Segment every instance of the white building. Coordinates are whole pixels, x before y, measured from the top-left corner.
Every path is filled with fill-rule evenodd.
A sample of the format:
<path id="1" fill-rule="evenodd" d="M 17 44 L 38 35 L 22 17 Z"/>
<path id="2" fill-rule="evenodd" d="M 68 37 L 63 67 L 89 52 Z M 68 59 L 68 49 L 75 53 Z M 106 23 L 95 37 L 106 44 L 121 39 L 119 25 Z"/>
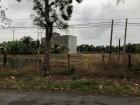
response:
<path id="1" fill-rule="evenodd" d="M 68 53 L 73 54 L 77 53 L 77 37 L 72 35 L 65 35 L 59 36 L 61 35 L 57 33 L 53 33 L 53 35 L 51 41 L 51 48 L 52 48 L 56 47 L 54 46 L 57 45 L 61 48 L 61 52 L 64 53 Z M 42 38 L 42 44 L 45 44 L 45 38 Z"/>

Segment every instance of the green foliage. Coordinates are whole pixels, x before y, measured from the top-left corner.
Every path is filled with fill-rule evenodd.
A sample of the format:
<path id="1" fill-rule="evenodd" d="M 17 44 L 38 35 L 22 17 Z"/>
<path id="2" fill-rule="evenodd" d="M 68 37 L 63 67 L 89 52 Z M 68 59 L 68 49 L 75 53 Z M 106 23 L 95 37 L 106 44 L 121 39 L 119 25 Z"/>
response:
<path id="1" fill-rule="evenodd" d="M 23 53 L 24 45 L 21 41 L 12 41 L 10 42 L 9 42 L 6 44 L 7 52 L 11 54 L 19 54 Z"/>
<path id="2" fill-rule="evenodd" d="M 18 54 L 23 54 L 27 55 L 32 54 L 36 54 L 37 53 L 37 49 L 39 49 L 40 44 L 39 40 L 35 41 L 32 41 L 34 40 L 30 37 L 25 37 L 27 36 L 24 37 L 17 41 L 11 41 L 6 43 L 5 41 L 4 45 L 5 45 L 7 49 L 7 53 L 10 54 L 15 54 L 13 55 Z"/>
<path id="3" fill-rule="evenodd" d="M 34 17 L 34 24 L 39 26 L 43 28 L 46 28 L 47 26 L 48 30 L 51 26 L 51 25 L 55 23 L 59 28 L 67 28 L 68 24 L 67 25 L 67 21 L 69 21 L 73 11 L 73 0 L 34 0 L 34 4 L 33 9 L 34 11 L 35 9 L 36 15 L 32 17 Z M 81 0 L 75 0 L 79 3 L 83 1 Z"/>
<path id="4" fill-rule="evenodd" d="M 80 51 L 82 53 L 108 53 L 109 51 L 109 46 L 99 46 L 87 45 L 89 44 L 85 45 L 84 44 L 79 46 L 78 47 L 78 51 Z M 126 47 L 127 51 L 127 53 L 140 53 L 140 44 L 134 44 L 128 43 Z M 112 52 L 116 52 L 117 54 L 118 50 L 118 46 L 112 46 Z M 120 50 L 123 51 L 123 46 L 121 46 Z"/>
<path id="5" fill-rule="evenodd" d="M 95 90 L 98 90 L 99 88 L 98 84 L 99 85 L 98 83 L 94 81 L 82 80 L 76 80 L 71 83 L 71 88 L 75 90 L 84 91 L 82 92 L 87 92 L 91 91 L 91 92 Z"/>
<path id="6" fill-rule="evenodd" d="M 135 82 L 129 83 L 129 81 L 111 80 L 93 79 L 95 80 L 81 79 L 75 80 L 71 81 L 71 80 L 64 81 L 58 80 L 59 81 L 54 80 L 50 80 L 46 78 L 40 77 L 28 77 L 24 76 L 22 77 L 18 77 L 15 75 L 10 73 L 9 75 L 5 76 L 4 77 L 0 75 L 0 89 L 14 89 L 26 91 L 28 90 L 30 91 L 34 90 L 49 91 L 58 91 L 63 92 L 61 91 L 72 92 L 81 92 L 93 94 L 99 94 L 116 95 L 135 95 L 139 96 L 140 94 L 140 85 Z"/>
<path id="7" fill-rule="evenodd" d="M 52 53 L 59 54 L 61 49 L 61 47 L 59 45 L 55 44 L 52 50 Z"/>
<path id="8" fill-rule="evenodd" d="M 20 39 L 24 46 L 23 51 L 25 54 L 31 54 L 32 52 L 33 46 L 35 45 L 32 45 L 33 41 L 34 40 L 30 37 L 25 37 L 27 36 L 24 37 Z"/>

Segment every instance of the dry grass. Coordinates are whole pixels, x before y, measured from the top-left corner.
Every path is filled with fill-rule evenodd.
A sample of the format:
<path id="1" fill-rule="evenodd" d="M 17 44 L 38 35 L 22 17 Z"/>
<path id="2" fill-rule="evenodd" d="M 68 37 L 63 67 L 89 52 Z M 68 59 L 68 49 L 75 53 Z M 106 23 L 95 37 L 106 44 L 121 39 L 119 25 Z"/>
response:
<path id="1" fill-rule="evenodd" d="M 71 67 L 71 71 L 68 71 L 68 58 L 67 54 L 62 54 L 64 55 L 51 55 L 51 67 L 52 73 L 62 75 L 68 74 L 72 74 L 80 76 L 88 76 L 92 77 L 96 76 L 107 77 L 134 77 L 135 75 L 140 76 L 140 54 L 133 54 L 132 57 L 132 69 L 128 68 L 128 55 L 124 55 L 126 56 L 124 58 L 122 54 L 120 57 L 120 61 L 118 65 L 118 56 L 117 54 L 113 54 L 111 58 L 111 62 L 109 64 L 109 59 L 108 54 L 104 54 L 104 60 L 102 54 L 79 54 L 71 55 L 70 60 Z M 31 64 L 23 67 L 21 67 L 19 71 L 24 74 L 31 74 L 33 75 L 40 74 L 39 67 L 40 69 L 39 65 L 35 64 Z M 18 56 L 19 58 L 26 59 L 36 59 L 36 57 L 35 55 L 29 56 Z M 40 59 L 42 59 L 44 55 L 40 55 Z M 0 68 L 1 71 L 4 68 Z"/>
<path id="2" fill-rule="evenodd" d="M 27 65 L 24 67 L 23 67 L 20 69 L 19 70 L 8 67 L 5 68 L 1 66 L 0 69 L 0 77 L 8 77 L 12 76 L 21 77 L 32 77 L 36 76 L 34 77 L 39 76 L 41 75 L 41 71 L 38 69 L 37 65 L 31 64 L 33 65 Z"/>
<path id="3" fill-rule="evenodd" d="M 69 92 L 76 91 L 89 93 L 98 94 L 105 94 L 110 95 L 108 94 L 117 95 L 140 95 L 140 84 L 139 80 L 135 79 L 136 77 L 140 77 L 140 55 L 138 54 L 132 55 L 132 67 L 131 69 L 127 67 L 128 63 L 128 59 L 127 54 L 124 59 L 121 55 L 119 66 L 118 63 L 118 56 L 116 55 L 112 55 L 110 64 L 109 61 L 108 56 L 106 53 L 104 58 L 103 60 L 102 54 L 83 54 L 79 55 L 71 55 L 71 71 L 68 71 L 68 66 L 67 68 L 68 62 L 67 55 L 52 55 L 51 58 L 51 69 L 54 74 L 58 74 L 53 76 L 49 76 L 46 78 L 40 77 L 39 65 L 35 64 L 30 64 L 20 68 L 19 70 L 15 70 L 10 68 L 6 68 L 0 67 L 0 89 L 8 89 L 29 90 L 33 90 L 54 91 L 64 91 Z M 88 77 L 98 77 L 93 79 L 92 79 Z M 25 56 L 25 58 L 29 58 L 30 59 L 30 56 Z M 71 76 L 65 76 L 67 74 L 71 74 Z M 106 77 L 104 78 L 97 78 L 99 77 Z M 32 59 L 34 57 L 32 56 L 31 56 Z M 64 78 L 61 79 L 64 75 Z M 21 57 L 24 58 L 24 56 Z"/>
<path id="4" fill-rule="evenodd" d="M 71 55 L 71 65 L 72 69 L 74 69 L 76 74 L 82 76 L 100 76 L 115 77 L 113 76 L 120 77 L 128 77 L 128 78 L 135 75 L 135 71 L 140 71 L 140 54 L 133 54 L 131 60 L 132 66 L 131 70 L 128 66 L 128 55 L 125 55 L 124 58 L 122 54 L 120 57 L 120 60 L 118 64 L 118 56 L 117 54 L 113 54 L 111 57 L 111 61 L 109 64 L 109 59 L 108 54 L 104 54 L 104 59 L 102 54 L 82 54 L 80 55 Z M 67 59 L 67 55 L 52 55 L 52 63 L 51 61 L 52 67 L 52 71 L 55 66 L 55 70 L 59 70 L 57 71 L 64 69 L 62 70 L 67 70 L 68 61 Z"/>
<path id="5" fill-rule="evenodd" d="M 21 69 L 19 72 L 20 75 L 23 75 L 28 76 L 26 75 L 31 76 L 37 76 L 41 74 L 40 67 L 39 66 L 35 64 L 30 64 L 32 65 L 28 65 L 22 68 Z"/>

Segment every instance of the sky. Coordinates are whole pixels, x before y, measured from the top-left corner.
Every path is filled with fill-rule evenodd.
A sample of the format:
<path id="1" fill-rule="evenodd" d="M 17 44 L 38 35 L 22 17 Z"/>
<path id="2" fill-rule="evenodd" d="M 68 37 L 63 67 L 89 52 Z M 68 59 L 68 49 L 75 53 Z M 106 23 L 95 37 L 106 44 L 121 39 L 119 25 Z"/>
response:
<path id="1" fill-rule="evenodd" d="M 74 2 L 74 9 L 72 17 L 70 22 L 68 23 L 71 25 L 80 24 L 103 23 L 103 22 L 108 24 L 107 28 L 105 25 L 103 28 L 103 25 L 98 27 L 94 25 L 94 27 L 78 28 L 76 26 L 72 28 L 70 28 L 66 30 L 55 30 L 53 31 L 61 33 L 61 35 L 73 35 L 77 36 L 78 40 L 78 45 L 83 44 L 92 44 L 96 46 L 97 45 L 109 45 L 111 29 L 111 22 L 113 18 L 116 23 L 114 26 L 113 41 L 113 45 L 117 45 L 118 43 L 119 37 L 121 40 L 121 44 L 123 44 L 125 28 L 125 19 L 128 18 L 128 23 L 136 23 L 140 23 L 140 0 L 125 0 L 125 3 L 121 2 L 120 3 L 119 5 L 116 5 L 116 0 L 82 0 L 84 1 L 80 4 Z M 11 27 L 32 27 L 33 25 L 32 20 L 25 20 L 28 19 L 32 19 L 31 16 L 35 12 L 31 9 L 33 5 L 32 0 L 24 0 L 20 3 L 18 3 L 14 0 L 2 0 L 2 5 L 6 8 L 7 8 L 6 14 L 8 18 L 13 19 L 11 25 Z M 14 29 L 15 41 L 17 38 L 17 40 L 24 36 L 30 36 L 34 38 L 35 39 L 40 38 L 44 36 L 44 32 L 41 31 L 43 30 L 35 29 Z M 140 25 L 132 25 L 128 24 L 127 39 L 127 43 L 140 43 Z M 5 41 L 13 40 L 13 29 L 5 29 L 7 30 L 0 29 L 0 42 Z M 117 23 L 122 25 L 116 25 Z"/>

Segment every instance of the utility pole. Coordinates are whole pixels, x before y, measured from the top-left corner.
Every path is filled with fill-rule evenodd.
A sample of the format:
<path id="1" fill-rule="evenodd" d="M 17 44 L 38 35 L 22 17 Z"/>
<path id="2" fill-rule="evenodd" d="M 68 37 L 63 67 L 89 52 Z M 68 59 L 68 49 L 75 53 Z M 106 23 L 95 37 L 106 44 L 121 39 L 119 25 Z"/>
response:
<path id="1" fill-rule="evenodd" d="M 127 31 L 128 22 L 128 18 L 126 18 L 125 29 L 124 41 L 123 52 L 125 55 L 126 51 L 126 43 Z"/>
<path id="2" fill-rule="evenodd" d="M 13 42 L 15 39 L 14 40 L 15 37 L 15 30 L 13 28 Z"/>
<path id="3" fill-rule="evenodd" d="M 119 39 L 118 52 L 118 67 L 120 63 L 120 48 L 121 40 Z"/>
<path id="4" fill-rule="evenodd" d="M 109 56 L 109 63 L 111 60 L 112 48 L 112 44 L 113 32 L 114 20 L 112 20 L 111 28 L 111 32 L 110 43 Z"/>

